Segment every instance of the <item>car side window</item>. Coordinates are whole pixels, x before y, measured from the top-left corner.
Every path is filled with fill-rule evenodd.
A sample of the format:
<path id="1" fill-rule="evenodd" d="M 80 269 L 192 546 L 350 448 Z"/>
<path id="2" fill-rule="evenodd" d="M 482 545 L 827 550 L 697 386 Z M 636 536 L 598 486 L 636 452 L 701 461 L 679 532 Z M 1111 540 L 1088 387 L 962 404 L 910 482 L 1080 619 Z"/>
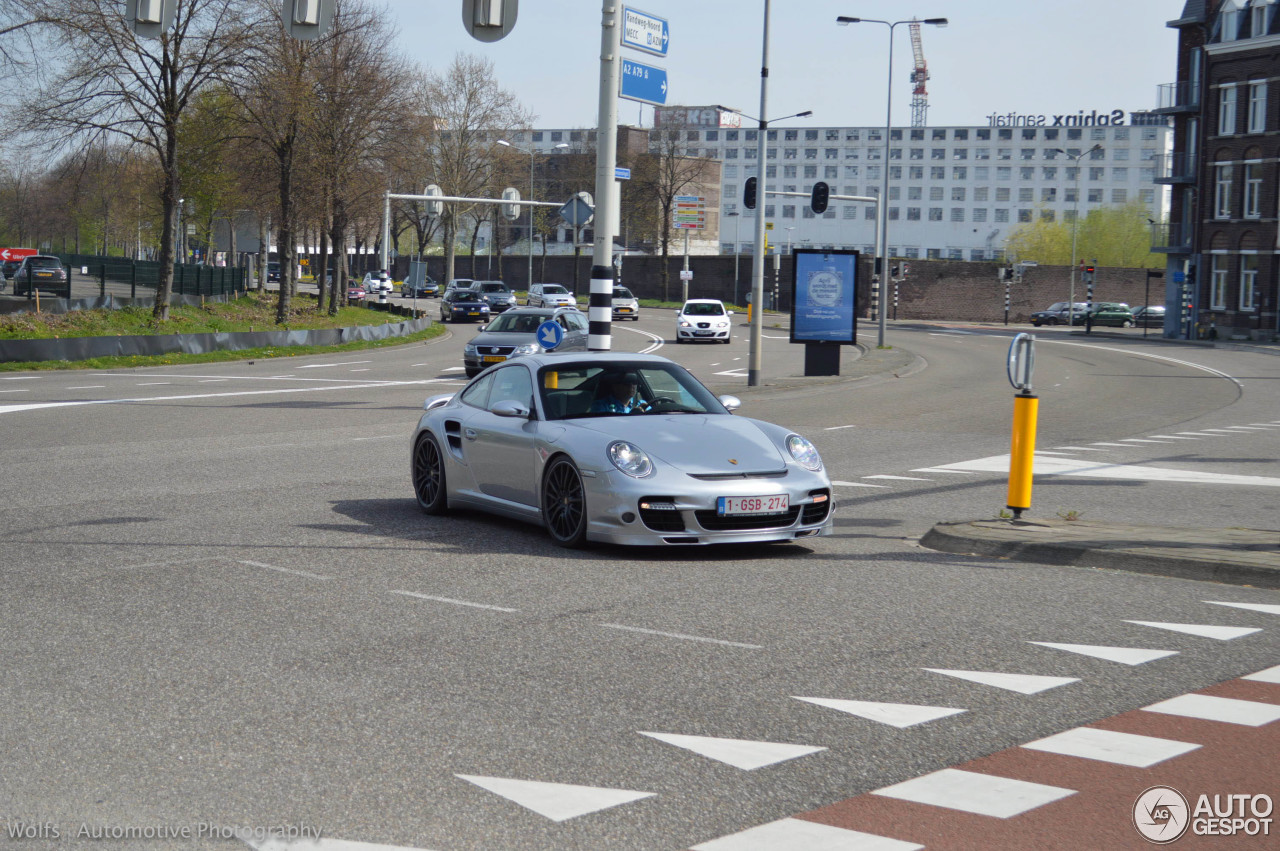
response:
<path id="1" fill-rule="evenodd" d="M 515 401 L 533 410 L 533 386 L 528 370 L 519 364 L 498 369 L 493 375 L 493 383 L 487 406 L 490 411 L 498 402 Z"/>
<path id="2" fill-rule="evenodd" d="M 587 319 L 579 314 L 567 314 L 571 329 L 578 331 L 587 331 L 589 327 Z"/>
<path id="3" fill-rule="evenodd" d="M 493 380 L 493 374 L 489 374 L 475 381 L 463 391 L 460 400 L 465 404 L 469 406 L 483 409 L 487 408 L 487 404 Z"/>

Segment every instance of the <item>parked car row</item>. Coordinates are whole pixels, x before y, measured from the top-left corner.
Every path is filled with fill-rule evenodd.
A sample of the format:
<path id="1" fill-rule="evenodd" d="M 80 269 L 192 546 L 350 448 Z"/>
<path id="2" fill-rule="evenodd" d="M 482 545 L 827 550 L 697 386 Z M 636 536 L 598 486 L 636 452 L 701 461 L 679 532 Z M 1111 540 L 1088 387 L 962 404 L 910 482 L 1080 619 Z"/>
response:
<path id="1" fill-rule="evenodd" d="M 1094 302 L 1091 311 L 1087 302 L 1076 302 L 1070 310 L 1068 302 L 1056 302 L 1045 310 L 1032 313 L 1030 317 L 1031 324 L 1036 327 L 1044 325 L 1084 325 L 1088 319 L 1095 325 L 1121 327 L 1163 327 L 1166 308 L 1162 305 L 1152 305 L 1133 308 L 1122 302 Z"/>

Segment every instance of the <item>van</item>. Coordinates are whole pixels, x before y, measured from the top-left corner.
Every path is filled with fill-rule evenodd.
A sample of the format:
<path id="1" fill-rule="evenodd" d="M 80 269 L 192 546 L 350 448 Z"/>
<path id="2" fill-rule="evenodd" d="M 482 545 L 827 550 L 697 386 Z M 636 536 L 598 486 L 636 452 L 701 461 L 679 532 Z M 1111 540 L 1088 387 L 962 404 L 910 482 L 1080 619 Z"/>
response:
<path id="1" fill-rule="evenodd" d="M 525 305 L 533 307 L 577 307 L 577 301 L 573 294 L 564 285 L 553 283 L 536 283 L 529 286 Z"/>

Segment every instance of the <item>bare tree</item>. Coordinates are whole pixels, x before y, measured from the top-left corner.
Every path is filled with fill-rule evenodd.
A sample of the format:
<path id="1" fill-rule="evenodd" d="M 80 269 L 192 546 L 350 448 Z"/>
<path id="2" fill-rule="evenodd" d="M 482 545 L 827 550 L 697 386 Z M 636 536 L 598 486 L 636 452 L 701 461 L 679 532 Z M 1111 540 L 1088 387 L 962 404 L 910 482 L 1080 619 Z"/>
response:
<path id="1" fill-rule="evenodd" d="M 676 198 L 702 182 L 707 166 L 707 160 L 687 156 L 681 153 L 678 130 L 656 130 L 651 134 L 650 155 L 644 159 L 641 176 L 636 186 L 637 200 L 642 204 L 646 198 L 657 214 L 657 235 L 663 259 L 661 270 L 663 300 L 668 300 L 670 276 L 668 262 L 673 226 L 673 214 Z"/>
<path id="2" fill-rule="evenodd" d="M 174 254 L 174 227 L 179 185 L 178 123 L 197 91 L 226 74 L 245 54 L 253 21 L 243 0 L 176 0 L 175 24 L 159 40 L 138 39 L 122 16 L 120 4 L 111 0 L 52 0 L 56 8 L 58 57 L 65 62 L 26 107 L 32 129 L 65 135 L 68 142 L 84 142 L 114 134 L 152 151 L 163 176 L 160 192 L 164 223 L 160 243 L 160 271 L 155 311 L 157 319 L 168 319 Z"/>
<path id="3" fill-rule="evenodd" d="M 533 118 L 519 103 L 515 95 L 497 86 L 491 61 L 460 53 L 444 73 L 430 75 L 423 91 L 425 102 L 419 109 L 431 117 L 434 131 L 426 147 L 426 157 L 434 183 L 441 187 L 445 195 L 478 197 L 491 188 L 496 140 L 507 135 L 512 128 L 528 127 Z M 446 204 L 441 222 L 445 246 L 445 279 L 454 278 L 456 235 L 475 211 L 474 206 L 452 201 Z M 479 210 L 478 219 L 483 220 L 487 212 Z"/>

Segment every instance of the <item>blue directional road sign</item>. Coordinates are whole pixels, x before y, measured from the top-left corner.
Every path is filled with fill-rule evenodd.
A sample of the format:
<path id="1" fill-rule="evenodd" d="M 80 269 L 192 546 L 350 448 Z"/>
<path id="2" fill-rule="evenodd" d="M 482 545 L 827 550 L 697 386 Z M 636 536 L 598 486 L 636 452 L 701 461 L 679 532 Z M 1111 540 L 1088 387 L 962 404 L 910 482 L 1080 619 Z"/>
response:
<path id="1" fill-rule="evenodd" d="M 623 58 L 621 62 L 620 89 L 620 96 L 627 99 L 657 105 L 665 105 L 668 88 L 666 69 L 646 65 Z"/>
<path id="2" fill-rule="evenodd" d="M 555 349 L 563 340 L 564 336 L 564 330 L 558 323 L 553 320 L 547 320 L 540 324 L 537 329 L 536 334 L 537 341 L 544 349 L 551 350 Z"/>
<path id="3" fill-rule="evenodd" d="M 621 39 L 622 45 L 663 57 L 667 56 L 669 37 L 669 26 L 667 20 L 632 8 L 623 7 L 623 29 Z"/>
<path id="4" fill-rule="evenodd" d="M 631 179 L 631 171 L 629 168 L 615 167 L 615 180 L 627 180 Z"/>

